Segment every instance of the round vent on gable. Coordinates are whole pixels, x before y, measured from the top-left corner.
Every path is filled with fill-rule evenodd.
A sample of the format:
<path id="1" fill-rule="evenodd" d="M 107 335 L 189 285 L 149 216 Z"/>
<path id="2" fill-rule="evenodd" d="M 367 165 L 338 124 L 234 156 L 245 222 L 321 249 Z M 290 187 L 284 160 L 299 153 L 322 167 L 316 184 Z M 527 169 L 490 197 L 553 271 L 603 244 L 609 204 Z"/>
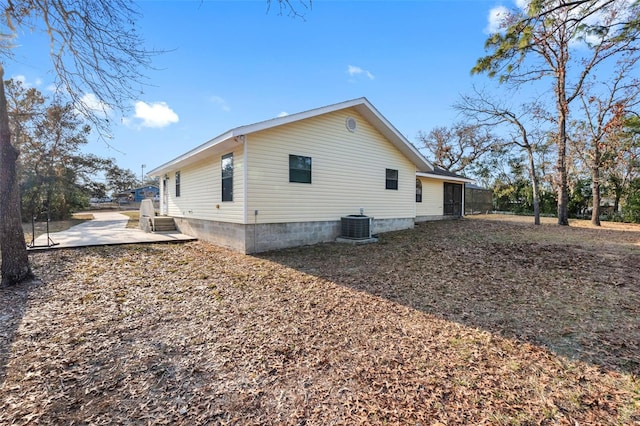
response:
<path id="1" fill-rule="evenodd" d="M 357 123 L 354 117 L 348 117 L 346 120 L 346 125 L 347 129 L 351 132 L 355 132 L 357 128 Z"/>

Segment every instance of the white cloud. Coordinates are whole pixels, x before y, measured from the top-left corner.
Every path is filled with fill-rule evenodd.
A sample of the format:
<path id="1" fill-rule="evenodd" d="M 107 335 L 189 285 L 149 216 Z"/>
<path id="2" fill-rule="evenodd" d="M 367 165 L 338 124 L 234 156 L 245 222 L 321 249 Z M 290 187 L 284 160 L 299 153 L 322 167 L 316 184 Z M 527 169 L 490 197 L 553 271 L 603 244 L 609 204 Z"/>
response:
<path id="1" fill-rule="evenodd" d="M 503 6 L 498 6 L 493 8 L 489 11 L 487 28 L 485 28 L 485 32 L 489 34 L 494 34 L 500 32 L 502 28 L 504 20 L 509 14 L 509 9 Z"/>
<path id="2" fill-rule="evenodd" d="M 283 111 L 281 112 L 276 116 L 279 117 L 284 117 L 289 115 L 289 113 L 287 112 Z"/>
<path id="3" fill-rule="evenodd" d="M 15 75 L 11 77 L 13 80 L 21 82 L 23 87 L 28 88 L 38 87 L 42 85 L 44 83 L 43 82 L 41 78 L 37 78 L 32 82 L 27 80 L 27 77 L 24 75 L 18 74 L 20 75 Z"/>
<path id="4" fill-rule="evenodd" d="M 135 102 L 135 112 L 134 117 L 138 119 L 142 120 L 141 126 L 143 127 L 160 128 L 165 127 L 173 123 L 177 123 L 179 119 L 178 115 L 164 102 L 147 103 L 142 101 Z M 125 120 L 122 121 L 126 124 Z"/>
<path id="5" fill-rule="evenodd" d="M 110 112 L 111 108 L 106 104 L 102 102 L 97 98 L 95 94 L 91 93 L 83 95 L 80 101 L 85 109 L 89 111 L 102 113 L 107 114 Z"/>
<path id="6" fill-rule="evenodd" d="M 210 99 L 211 102 L 219 106 L 223 111 L 227 112 L 231 110 L 226 101 L 226 100 L 221 97 L 217 96 L 212 96 Z"/>
<path id="7" fill-rule="evenodd" d="M 23 86 L 27 86 L 26 80 L 26 76 L 22 75 L 16 75 L 12 77 L 13 80 L 21 82 Z"/>
<path id="8" fill-rule="evenodd" d="M 362 75 L 366 76 L 368 79 L 372 80 L 375 78 L 373 74 L 370 71 L 362 69 L 361 67 L 352 65 L 348 65 L 347 73 L 352 77 Z"/>
<path id="9" fill-rule="evenodd" d="M 518 8 L 524 11 L 528 9 L 530 1 L 531 0 L 515 0 L 515 3 Z"/>

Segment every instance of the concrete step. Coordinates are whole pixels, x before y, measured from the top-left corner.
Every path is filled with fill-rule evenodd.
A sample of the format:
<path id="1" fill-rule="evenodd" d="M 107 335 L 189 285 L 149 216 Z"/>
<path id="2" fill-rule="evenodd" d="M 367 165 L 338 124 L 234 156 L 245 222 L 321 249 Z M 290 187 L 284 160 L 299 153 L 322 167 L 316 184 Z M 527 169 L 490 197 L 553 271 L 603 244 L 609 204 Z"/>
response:
<path id="1" fill-rule="evenodd" d="M 175 226 L 164 225 L 162 226 L 157 226 L 154 228 L 154 232 L 158 232 L 175 231 L 177 230 Z"/>
<path id="2" fill-rule="evenodd" d="M 160 216 L 152 218 L 153 224 L 153 231 L 156 232 L 172 231 L 176 231 L 175 223 L 173 218 L 169 217 L 161 217 Z"/>

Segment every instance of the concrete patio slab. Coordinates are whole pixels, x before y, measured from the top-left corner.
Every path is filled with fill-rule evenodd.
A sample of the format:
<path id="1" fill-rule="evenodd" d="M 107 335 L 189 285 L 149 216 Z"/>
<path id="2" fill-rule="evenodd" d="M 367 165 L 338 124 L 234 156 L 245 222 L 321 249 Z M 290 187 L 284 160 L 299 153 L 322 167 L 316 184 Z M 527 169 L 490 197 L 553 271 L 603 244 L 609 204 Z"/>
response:
<path id="1" fill-rule="evenodd" d="M 72 227 L 64 231 L 49 234 L 50 242 L 45 234 L 36 238 L 33 248 L 28 246 L 28 250 L 43 250 L 92 246 L 114 245 L 144 243 L 189 241 L 197 239 L 176 231 L 163 233 L 148 233 L 138 229 L 125 228 L 129 219 L 126 215 L 116 212 L 93 212 L 94 219 Z"/>

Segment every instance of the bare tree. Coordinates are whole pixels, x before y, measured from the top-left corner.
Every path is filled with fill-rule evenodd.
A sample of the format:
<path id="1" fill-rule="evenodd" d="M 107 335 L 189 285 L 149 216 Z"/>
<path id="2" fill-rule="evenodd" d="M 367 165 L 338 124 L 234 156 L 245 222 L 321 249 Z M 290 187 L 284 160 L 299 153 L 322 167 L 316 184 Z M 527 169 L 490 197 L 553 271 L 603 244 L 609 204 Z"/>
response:
<path id="1" fill-rule="evenodd" d="M 633 77 L 634 66 L 638 60 L 638 56 L 628 56 L 618 63 L 615 74 L 611 80 L 599 84 L 595 81 L 585 85 L 579 97 L 583 119 L 577 121 L 575 126 L 576 130 L 570 141 L 570 147 L 582 161 L 590 173 L 592 184 L 592 208 L 591 223 L 595 226 L 600 226 L 601 182 L 604 170 L 612 166 L 617 157 L 617 153 L 621 151 L 624 140 L 621 136 L 625 121 L 626 111 L 636 106 L 640 101 L 640 83 L 637 78 Z"/>
<path id="2" fill-rule="evenodd" d="M 535 0 L 530 2 L 527 11 L 515 10 L 504 18 L 502 32 L 494 34 L 486 41 L 485 47 L 490 53 L 478 60 L 471 72 L 478 73 L 484 72 L 491 76 L 499 76 L 501 82 L 509 82 L 516 85 L 534 82 L 544 78 L 551 78 L 555 96 L 557 132 L 556 138 L 557 154 L 558 225 L 568 225 L 567 146 L 567 125 L 570 115 L 570 105 L 579 97 L 586 79 L 606 60 L 637 51 L 640 32 L 640 2 L 612 1 L 575 1 Z M 585 47 L 578 52 L 576 47 L 579 43 Z M 574 70 L 570 65 L 576 65 Z"/>
<path id="3" fill-rule="evenodd" d="M 27 0 L 19 2 L 10 1 L 4 2 L 0 24 L 3 33 L 14 36 L 21 30 L 44 31 L 49 37 L 51 63 L 56 75 L 60 94 L 71 99 L 77 109 L 82 111 L 105 129 L 108 125 L 107 112 L 114 108 L 125 109 L 125 100 L 135 97 L 140 91 L 142 84 L 139 70 L 149 66 L 153 52 L 144 49 L 135 27 L 138 14 L 133 3 L 127 0 L 58 1 L 46 2 L 35 0 Z M 0 87 L 0 223 L 0 240 L 2 284 L 13 284 L 32 277 L 21 222 L 19 190 L 16 169 L 18 151 L 12 144 L 5 91 L 3 82 Z M 0 65 L 0 78 L 2 82 L 6 60 L 11 58 L 13 46 L 3 37 L 4 42 L 0 47 L 4 59 Z M 87 102 L 87 95 L 97 102 Z"/>
<path id="4" fill-rule="evenodd" d="M 426 150 L 428 156 L 436 166 L 455 173 L 462 172 L 495 146 L 496 140 L 489 130 L 482 126 L 457 123 L 450 128 L 446 127 L 436 127 L 428 133 L 420 132 L 417 137 L 419 148 Z"/>
<path id="5" fill-rule="evenodd" d="M 505 105 L 491 98 L 488 94 L 475 90 L 475 96 L 462 95 L 460 101 L 453 107 L 468 117 L 477 121 L 479 125 L 493 128 L 497 126 L 504 126 L 508 136 L 503 145 L 514 145 L 525 151 L 528 159 L 528 170 L 532 185 L 533 194 L 534 224 L 540 225 L 539 174 L 536 168 L 536 153 L 541 145 L 546 141 L 546 133 L 540 129 L 538 120 L 535 130 L 530 130 L 526 122 L 532 118 L 532 111 L 540 110 L 537 105 L 524 105 L 520 108 L 522 112 L 515 112 L 514 108 Z"/>
<path id="6" fill-rule="evenodd" d="M 630 114 L 624 119 L 622 131 L 617 136 L 619 142 L 616 151 L 614 160 L 608 170 L 608 182 L 612 189 L 614 197 L 614 210 L 616 213 L 619 209 L 620 202 L 632 182 L 640 177 L 640 117 L 634 114 Z"/>
<path id="7" fill-rule="evenodd" d="M 312 0 L 277 0 L 278 14 L 281 15 L 285 14 L 289 16 L 294 17 L 304 18 L 305 12 L 312 8 Z M 267 0 L 267 11 L 270 11 L 272 6 L 273 0 Z"/>

